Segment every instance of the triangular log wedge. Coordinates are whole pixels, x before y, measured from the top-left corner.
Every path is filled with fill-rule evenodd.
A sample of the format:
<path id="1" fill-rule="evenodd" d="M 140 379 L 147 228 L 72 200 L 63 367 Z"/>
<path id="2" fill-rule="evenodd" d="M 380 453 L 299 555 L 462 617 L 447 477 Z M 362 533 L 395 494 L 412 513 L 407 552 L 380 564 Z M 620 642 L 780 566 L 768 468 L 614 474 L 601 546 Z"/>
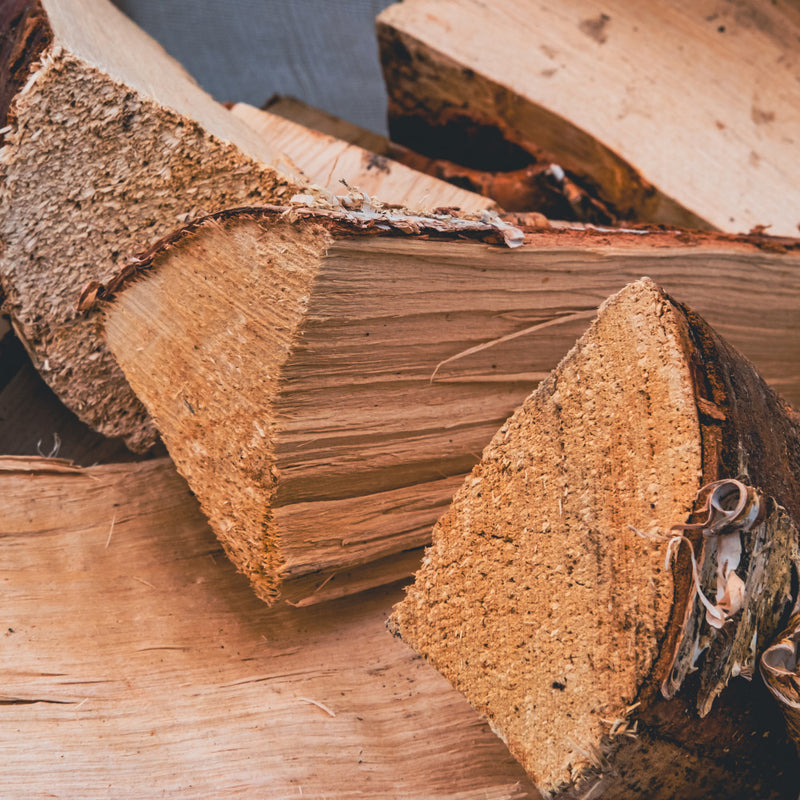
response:
<path id="1" fill-rule="evenodd" d="M 151 241 L 191 218 L 234 204 L 287 201 L 303 182 L 273 164 L 278 157 L 266 141 L 201 90 L 180 66 L 107 0 L 9 0 L 0 6 L 0 279 L 8 311 L 38 370 L 64 402 L 89 424 L 109 436 L 124 436 L 132 447 L 142 450 L 154 442 L 156 431 L 111 358 L 91 321 L 76 316 L 76 302 L 87 281 L 108 279 L 147 239 Z"/>
<path id="2" fill-rule="evenodd" d="M 601 6 L 587 0 L 560 2 L 513 0 L 499 7 L 479 0 L 405 0 L 386 9 L 377 19 L 382 58 L 390 103 L 391 138 L 423 153 L 468 151 L 475 166 L 501 151 L 511 167 L 532 156 L 555 161 L 578 183 L 593 189 L 618 218 L 737 232 L 768 224 L 775 234 L 796 235 L 800 216 L 800 86 L 797 81 L 800 14 L 795 4 L 752 0 L 733 6 L 687 0 L 660 0 L 648 4 L 646 20 L 635 0 L 614 0 Z"/>
<path id="3" fill-rule="evenodd" d="M 538 795 L 522 771 L 462 697 L 433 670 L 385 632 L 385 620 L 400 591 L 394 589 L 308 609 L 266 608 L 224 558 L 191 493 L 168 460 L 77 469 L 57 459 L 0 459 L 0 569 L 2 617 L 0 672 L 2 796 L 10 800 L 52 796 L 100 800 L 110 797 L 206 800 L 210 798 L 374 798 L 532 800 Z"/>
<path id="4" fill-rule="evenodd" d="M 450 184 L 391 159 L 344 140 L 312 129 L 286 118 L 244 103 L 232 105 L 231 112 L 251 127 L 313 184 L 329 191 L 335 196 L 347 194 L 347 187 L 352 187 L 366 194 L 376 196 L 383 202 L 418 209 L 432 209 L 436 207 L 456 208 L 468 212 L 495 207 L 495 203 L 489 198 Z"/>
<path id="5" fill-rule="evenodd" d="M 389 626 L 447 677 L 491 723 L 543 792 L 596 797 L 741 797 L 782 797 L 795 790 L 800 772 L 778 723 L 771 734 L 760 717 L 767 696 L 762 685 L 732 686 L 710 707 L 732 676 L 753 677 L 759 654 L 774 640 L 791 610 L 797 590 L 800 442 L 798 418 L 760 378 L 754 367 L 691 311 L 673 301 L 650 279 L 641 279 L 608 300 L 583 338 L 498 432 L 434 530 L 433 543 L 404 601 L 396 608 Z M 709 760 L 702 784 L 697 782 L 698 757 Z M 689 551 L 697 557 L 698 584 L 694 580 Z"/>
<path id="6" fill-rule="evenodd" d="M 365 208 L 356 212 L 316 209 L 242 209 L 215 215 L 165 240 L 102 291 L 117 298 L 108 308 L 105 329 L 108 343 L 134 389 L 156 420 L 169 450 L 235 562 L 250 576 L 261 597 L 274 598 L 280 581 L 310 576 L 329 593 L 347 591 L 348 570 L 380 562 L 376 582 L 402 577 L 410 562 L 398 555 L 427 544 L 431 528 L 497 428 L 580 335 L 604 298 L 644 273 L 655 275 L 717 321 L 790 397 L 800 397 L 797 358 L 800 346 L 796 317 L 800 296 L 799 253 L 760 251 L 757 241 L 639 232 L 542 231 L 512 250 L 461 237 L 512 232 L 485 222 L 404 216 Z M 87 294 L 87 303 L 102 290 L 94 285 Z"/>

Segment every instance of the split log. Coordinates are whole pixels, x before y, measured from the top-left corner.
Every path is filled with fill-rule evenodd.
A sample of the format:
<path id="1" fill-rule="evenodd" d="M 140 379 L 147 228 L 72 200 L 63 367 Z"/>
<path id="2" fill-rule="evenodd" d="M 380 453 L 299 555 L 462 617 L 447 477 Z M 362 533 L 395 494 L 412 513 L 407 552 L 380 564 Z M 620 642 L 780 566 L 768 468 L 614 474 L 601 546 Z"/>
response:
<path id="1" fill-rule="evenodd" d="M 764 729 L 764 686 L 714 700 L 733 676 L 751 677 L 760 654 L 778 634 L 796 600 L 800 512 L 800 420 L 760 378 L 754 367 L 691 311 L 675 303 L 648 279 L 631 284 L 604 304 L 591 327 L 559 365 L 498 432 L 434 531 L 433 542 L 412 587 L 391 618 L 391 627 L 444 674 L 490 722 L 544 793 L 579 792 L 595 797 L 795 797 L 800 770 L 778 728 L 769 735 Z M 659 689 L 673 697 L 687 673 L 696 670 L 677 699 L 655 699 Z M 664 557 L 676 548 L 681 557 L 672 569 Z M 694 580 L 690 548 L 699 562 Z"/>
<path id="2" fill-rule="evenodd" d="M 191 218 L 234 204 L 288 200 L 301 182 L 272 163 L 277 155 L 266 142 L 201 90 L 183 69 L 107 0 L 3 0 L 0 9 L 0 277 L 5 305 L 34 363 L 56 393 L 82 419 L 109 436 L 124 436 L 134 449 L 145 449 L 155 441 L 156 431 L 100 339 L 92 322 L 75 316 L 77 299 L 88 280 L 107 280 L 148 239 L 155 239 Z"/>
<path id="3" fill-rule="evenodd" d="M 600 7 L 589 0 L 574 0 L 557 4 L 519 0 L 498 7 L 475 0 L 407 0 L 384 10 L 377 23 L 390 104 L 390 137 L 428 155 L 424 143 L 450 141 L 450 149 L 473 147 L 476 159 L 498 149 L 486 147 L 485 141 L 504 141 L 513 158 L 541 149 L 579 183 L 595 186 L 601 200 L 621 219 L 737 231 L 767 224 L 777 234 L 795 235 L 800 218 L 800 152 L 796 132 L 800 124 L 800 89 L 797 82 L 800 12 L 791 4 L 752 0 L 727 7 L 711 0 L 649 3 L 645 20 L 637 2 L 613 0 Z"/>
<path id="4" fill-rule="evenodd" d="M 105 329 L 108 343 L 133 387 L 156 420 L 168 448 L 230 555 L 264 600 L 274 599 L 283 580 L 309 579 L 329 592 L 348 592 L 351 578 L 378 582 L 403 577 L 455 491 L 493 433 L 582 332 L 603 298 L 645 272 L 658 277 L 715 320 L 790 398 L 799 398 L 797 308 L 800 297 L 797 243 L 786 242 L 782 252 L 758 249 L 764 237 L 747 240 L 679 234 L 545 230 L 513 250 L 457 237 L 480 234 L 481 223 L 352 211 L 295 208 L 291 210 L 243 209 L 215 215 L 167 239 L 106 289 L 94 286 L 86 297 L 119 295 L 107 310 Z M 288 596 L 311 603 L 319 593 Z"/>
<path id="5" fill-rule="evenodd" d="M 397 588 L 311 609 L 265 608 L 227 563 L 187 487 L 167 461 L 76 469 L 62 462 L 42 459 L 0 460 L 0 571 L 3 625 L 0 634 L 2 796 L 11 800 L 57 795 L 95 800 L 110 797 L 212 798 L 377 797 L 530 800 L 538 796 L 526 776 L 467 703 L 438 674 L 385 632 L 385 618 L 399 594 Z"/>
<path id="6" fill-rule="evenodd" d="M 568 178 L 558 166 L 531 154 L 524 165 L 517 165 L 512 169 L 480 169 L 453 162 L 454 155 L 447 147 L 443 149 L 444 156 L 433 158 L 422 155 L 400 144 L 290 97 L 275 95 L 263 106 L 268 112 L 366 149 L 374 154 L 493 199 L 507 212 L 537 212 L 552 220 L 579 221 L 606 224 L 615 221 L 608 209 Z"/>
<path id="7" fill-rule="evenodd" d="M 255 130 L 275 150 L 284 156 L 293 170 L 305 176 L 311 183 L 328 190 L 335 196 L 347 193 L 347 187 L 353 187 L 386 203 L 418 209 L 440 207 L 456 208 L 468 212 L 495 207 L 490 199 L 450 184 L 344 140 L 319 132 L 281 116 L 239 102 L 231 107 L 232 113 Z"/>

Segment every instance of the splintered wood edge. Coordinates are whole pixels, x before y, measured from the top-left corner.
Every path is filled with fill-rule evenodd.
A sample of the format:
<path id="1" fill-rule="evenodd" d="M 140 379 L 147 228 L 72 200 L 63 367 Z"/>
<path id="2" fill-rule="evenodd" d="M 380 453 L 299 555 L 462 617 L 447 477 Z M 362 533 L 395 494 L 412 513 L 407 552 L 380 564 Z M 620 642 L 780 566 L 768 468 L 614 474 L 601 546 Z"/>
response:
<path id="1" fill-rule="evenodd" d="M 505 243 L 509 245 L 583 247 L 611 246 L 621 248 L 682 246 L 691 247 L 723 247 L 784 255 L 800 251 L 800 238 L 770 236 L 761 228 L 746 234 L 734 234 L 647 226 L 616 228 L 588 224 L 551 222 L 537 214 L 505 214 L 501 217 L 491 211 L 455 217 L 445 213 L 438 217 L 430 216 L 404 215 L 403 210 L 387 207 L 390 215 L 356 214 L 344 208 L 326 208 L 308 205 L 291 206 L 264 205 L 232 207 L 200 217 L 160 238 L 128 263 L 109 282 L 92 281 L 83 289 L 77 303 L 77 313 L 87 314 L 99 309 L 104 302 L 109 302 L 130 283 L 148 272 L 159 255 L 175 246 L 201 227 L 237 218 L 260 220 L 283 217 L 291 221 L 310 220 L 325 226 L 333 235 L 372 235 L 475 240 L 495 244 Z"/>

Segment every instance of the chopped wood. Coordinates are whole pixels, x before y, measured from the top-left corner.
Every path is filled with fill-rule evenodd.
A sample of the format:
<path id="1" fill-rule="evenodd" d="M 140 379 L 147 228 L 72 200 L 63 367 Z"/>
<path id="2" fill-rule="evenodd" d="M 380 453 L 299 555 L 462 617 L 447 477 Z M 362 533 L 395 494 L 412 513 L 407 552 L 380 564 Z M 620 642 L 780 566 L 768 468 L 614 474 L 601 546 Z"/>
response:
<path id="1" fill-rule="evenodd" d="M 663 0 L 648 4 L 646 20 L 637 2 L 614 0 L 601 6 L 587 0 L 554 3 L 514 0 L 499 7 L 476 0 L 407 0 L 389 7 L 377 18 L 381 52 L 390 103 L 391 138 L 421 152 L 438 130 L 450 151 L 471 148 L 476 159 L 506 152 L 511 163 L 540 148 L 580 184 L 595 187 L 599 197 L 621 219 L 743 232 L 763 224 L 776 234 L 797 235 L 800 201 L 800 88 L 797 81 L 800 14 L 793 4 L 754 0 L 729 6 L 711 1 Z"/>
<path id="2" fill-rule="evenodd" d="M 399 592 L 395 589 L 310 609 L 266 608 L 218 553 L 218 546 L 187 487 L 166 460 L 88 468 L 69 476 L 43 471 L 37 461 L 26 474 L 0 471 L 0 574 L 4 586 L 0 658 L 4 797 L 122 797 L 205 798 L 382 797 L 514 800 L 535 800 L 539 795 L 487 725 L 436 672 L 385 631 L 385 619 Z M 111 519 L 116 519 L 113 538 L 106 546 Z"/>
<path id="3" fill-rule="evenodd" d="M 77 299 L 88 280 L 107 280 L 148 240 L 152 240 L 192 218 L 235 203 L 287 201 L 302 183 L 280 166 L 268 166 L 278 157 L 266 141 L 203 92 L 181 67 L 107 0 L 17 0 L 2 3 L 0 45 L 0 280 L 7 310 L 36 367 L 56 393 L 80 418 L 107 435 L 125 437 L 133 449 L 145 449 L 156 441 L 156 431 L 96 332 L 96 324 L 75 314 Z"/>
<path id="4" fill-rule="evenodd" d="M 458 208 L 464 211 L 475 211 L 496 206 L 490 199 L 432 177 L 382 155 L 304 126 L 289 119 L 239 102 L 231 107 L 232 113 L 249 125 L 286 159 L 291 168 L 307 177 L 309 182 L 328 190 L 335 196 L 347 194 L 348 186 L 370 195 L 378 196 L 384 203 L 429 210 L 436 207 Z"/>
<path id="5" fill-rule="evenodd" d="M 560 168 L 540 156 L 538 161 L 532 154 L 525 165 L 508 170 L 492 170 L 467 167 L 452 160 L 457 157 L 445 149 L 446 157 L 431 158 L 321 110 L 310 106 L 294 98 L 277 95 L 269 99 L 263 108 L 268 112 L 366 149 L 377 156 L 401 164 L 493 199 L 507 212 L 537 212 L 552 220 L 574 220 L 607 224 L 615 221 L 608 209 L 567 177 Z M 380 160 L 372 163 L 378 165 L 384 162 Z"/>
<path id="6" fill-rule="evenodd" d="M 800 614 L 795 613 L 790 620 L 786 629 L 778 638 L 762 655 L 760 665 L 761 673 L 768 689 L 778 702 L 785 717 L 788 731 L 800 756 Z"/>
<path id="7" fill-rule="evenodd" d="M 121 293 L 107 310 L 105 330 L 109 345 L 135 390 L 155 418 L 169 450 L 236 565 L 251 578 L 258 596 L 273 601 L 283 580 L 305 580 L 309 595 L 286 595 L 295 603 L 321 597 L 318 587 L 344 594 L 351 577 L 357 587 L 403 577 L 415 559 L 409 552 L 428 543 L 431 527 L 495 430 L 580 335 L 604 296 L 648 272 L 710 316 L 790 399 L 800 397 L 796 360 L 800 339 L 795 319 L 800 290 L 797 243 L 761 245 L 770 240 L 648 232 L 544 231 L 530 234 L 524 245 L 509 250 L 446 235 L 448 224 L 462 237 L 470 224 L 492 233 L 492 223 L 412 218 L 392 212 L 297 209 L 241 209 L 215 215 L 170 237 L 104 291 Z M 429 225 L 429 233 L 399 234 Z M 102 287 L 94 286 L 87 296 L 103 295 Z M 502 225 L 496 235 L 514 234 Z M 378 227 L 396 227 L 393 236 Z"/>
<path id="8" fill-rule="evenodd" d="M 444 674 L 487 718 L 544 793 L 593 792 L 592 796 L 705 797 L 787 797 L 796 790 L 799 772 L 778 732 L 763 739 L 763 689 L 722 695 L 712 713 L 711 703 L 732 676 L 752 677 L 757 657 L 774 639 L 794 602 L 800 511 L 800 425 L 752 366 L 693 312 L 674 302 L 648 278 L 630 285 L 604 303 L 591 327 L 554 371 L 500 429 L 433 532 L 433 542 L 410 590 L 391 618 L 391 627 Z M 698 670 L 681 696 L 669 702 L 655 695 L 663 680 L 671 678 L 689 643 L 687 671 Z M 697 584 L 684 546 L 674 569 L 665 560 L 677 538 L 689 540 L 701 569 Z M 701 794 L 697 795 L 698 758 L 707 760 Z M 687 712 L 696 699 L 703 720 Z M 635 731 L 634 742 L 620 734 Z"/>

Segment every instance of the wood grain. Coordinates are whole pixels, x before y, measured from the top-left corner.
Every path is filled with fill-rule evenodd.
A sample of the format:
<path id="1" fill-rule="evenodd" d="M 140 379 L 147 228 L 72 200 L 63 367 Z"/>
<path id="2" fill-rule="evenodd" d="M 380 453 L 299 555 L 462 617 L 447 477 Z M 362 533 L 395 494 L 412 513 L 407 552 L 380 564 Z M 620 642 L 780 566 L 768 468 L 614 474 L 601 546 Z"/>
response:
<path id="1" fill-rule="evenodd" d="M 268 611 L 226 561 L 187 488 L 167 460 L 50 473 L 44 460 L 0 465 L 0 535 L 3 624 L 0 636 L 2 795 L 12 800 L 51 796 L 93 798 L 204 798 L 386 797 L 515 800 L 537 796 L 500 742 L 443 679 L 385 631 L 384 621 L 399 592 L 394 589 L 304 611 L 285 606 Z"/>
<path id="2" fill-rule="evenodd" d="M 637 2 L 618 0 L 600 6 L 589 0 L 571 0 L 557 4 L 516 0 L 499 6 L 474 0 L 415 0 L 392 5 L 377 18 L 390 105 L 390 128 L 393 139 L 414 146 L 402 136 L 403 119 L 419 118 L 435 128 L 461 119 L 496 128 L 509 141 L 521 146 L 531 141 L 549 153 L 567 171 L 595 182 L 603 198 L 624 218 L 689 226 L 703 225 L 734 232 L 768 224 L 776 234 L 796 235 L 800 216 L 800 143 L 795 133 L 800 125 L 797 38 L 800 31 L 800 15 L 793 4 L 751 0 L 733 5 L 712 0 L 649 3 L 645 19 Z"/>
<path id="3" fill-rule="evenodd" d="M 329 232 L 319 218 L 293 220 L 251 210 L 208 220 L 156 253 L 136 281 L 117 297 L 107 314 L 106 336 L 131 384 L 157 420 L 167 446 L 233 558 L 265 599 L 273 598 L 282 580 L 346 570 L 423 546 L 429 541 L 430 529 L 498 426 L 572 347 L 605 297 L 646 273 L 701 312 L 750 357 L 789 400 L 800 400 L 798 303 L 800 292 L 797 252 L 770 252 L 720 237 L 679 239 L 676 235 L 543 231 L 515 250 L 458 239 L 434 240 L 419 236 L 354 235 L 346 226 Z"/>

